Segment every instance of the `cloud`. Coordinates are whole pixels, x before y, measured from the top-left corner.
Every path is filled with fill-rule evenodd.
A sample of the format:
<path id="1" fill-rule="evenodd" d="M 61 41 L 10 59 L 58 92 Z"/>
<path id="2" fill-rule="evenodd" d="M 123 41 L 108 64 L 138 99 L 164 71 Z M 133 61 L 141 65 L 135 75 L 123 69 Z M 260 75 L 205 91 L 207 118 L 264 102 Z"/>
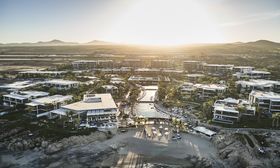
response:
<path id="1" fill-rule="evenodd" d="M 280 10 L 278 10 L 276 11 L 269 12 L 263 13 L 257 13 L 250 15 L 248 15 L 242 18 L 241 20 L 228 22 L 220 24 L 221 27 L 226 27 L 237 26 L 246 24 L 250 23 L 257 22 L 265 20 L 273 19 L 279 17 L 280 17 Z"/>

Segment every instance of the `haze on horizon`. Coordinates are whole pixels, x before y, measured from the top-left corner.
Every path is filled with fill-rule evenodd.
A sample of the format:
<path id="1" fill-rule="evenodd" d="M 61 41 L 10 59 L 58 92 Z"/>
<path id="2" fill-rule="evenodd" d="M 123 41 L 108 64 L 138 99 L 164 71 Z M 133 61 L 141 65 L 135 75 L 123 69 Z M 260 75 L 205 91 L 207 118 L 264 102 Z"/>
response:
<path id="1" fill-rule="evenodd" d="M 0 0 L 0 20 L 1 24 L 0 37 L 0 43 L 48 41 L 54 39 L 59 39 L 64 41 L 81 42 L 88 42 L 94 40 L 100 40 L 120 43 L 158 45 L 172 45 L 194 43 L 217 43 L 243 41 L 242 42 L 264 39 L 280 42 L 280 0 L 274 0 L 189 0 L 123 0 L 119 1 L 111 0 L 85 0 L 81 1 L 73 0 L 50 0 L 46 1 L 40 0 Z"/>

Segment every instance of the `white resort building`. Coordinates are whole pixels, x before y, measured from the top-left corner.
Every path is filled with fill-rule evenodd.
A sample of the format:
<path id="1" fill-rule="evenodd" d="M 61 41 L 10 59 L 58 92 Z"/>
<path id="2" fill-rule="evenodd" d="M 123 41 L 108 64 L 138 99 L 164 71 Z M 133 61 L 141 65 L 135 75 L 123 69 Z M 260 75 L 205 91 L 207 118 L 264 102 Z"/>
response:
<path id="1" fill-rule="evenodd" d="M 102 88 L 105 89 L 106 94 L 107 93 L 111 93 L 111 94 L 119 92 L 118 91 L 118 87 L 117 87 L 113 85 L 103 85 Z"/>
<path id="2" fill-rule="evenodd" d="M 51 115 L 53 115 L 66 116 L 70 111 L 79 116 L 87 121 L 87 126 L 89 126 L 96 125 L 102 123 L 108 123 L 116 125 L 117 123 L 117 116 L 118 110 L 116 105 L 111 95 L 112 94 L 85 94 L 84 97 L 82 101 L 77 102 L 70 104 L 62 106 L 58 109 L 50 111 Z"/>
<path id="3" fill-rule="evenodd" d="M 258 90 L 265 91 L 269 92 L 270 91 L 279 93 L 280 91 L 280 81 L 267 80 L 263 79 L 252 79 L 248 81 L 240 80 L 242 81 L 238 81 L 237 80 L 236 85 L 241 88 L 240 89 L 241 92 L 247 91 Z"/>
<path id="4" fill-rule="evenodd" d="M 31 70 L 29 71 L 25 71 L 19 72 L 19 74 L 24 75 L 28 77 L 36 77 L 45 76 L 56 77 L 65 75 L 68 72 L 66 71 L 45 71 L 35 70 Z"/>
<path id="5" fill-rule="evenodd" d="M 113 77 L 110 79 L 110 83 L 113 84 L 117 84 L 117 85 L 121 84 L 125 84 L 124 79 L 120 77 Z"/>
<path id="6" fill-rule="evenodd" d="M 213 117 L 212 121 L 215 122 L 228 124 L 232 124 L 237 121 L 239 121 L 240 117 L 244 115 L 250 116 L 254 116 L 255 114 L 255 107 L 251 106 L 250 102 L 249 102 L 245 100 L 229 98 L 227 98 L 225 99 L 216 101 L 213 106 Z"/>
<path id="7" fill-rule="evenodd" d="M 15 91 L 26 88 L 36 86 L 36 85 L 42 83 L 38 81 L 27 80 L 25 81 L 17 81 L 12 83 L 0 85 L 0 89 L 12 91 Z"/>
<path id="8" fill-rule="evenodd" d="M 12 106 L 19 104 L 23 104 L 27 103 L 32 99 L 40 97 L 48 96 L 50 94 L 46 92 L 36 91 L 19 91 L 17 92 L 12 92 L 9 94 L 3 95 L 3 105 L 9 106 L 13 107 Z"/>
<path id="9" fill-rule="evenodd" d="M 243 73 L 250 72 L 254 70 L 254 67 L 250 66 L 234 66 L 233 71 L 236 72 Z"/>
<path id="10" fill-rule="evenodd" d="M 203 68 L 204 72 L 206 72 L 210 74 L 220 74 L 228 72 L 231 72 L 233 69 L 234 65 L 228 64 L 203 64 Z"/>
<path id="11" fill-rule="evenodd" d="M 77 88 L 79 86 L 79 82 L 78 81 L 74 81 L 59 79 L 54 79 L 52 80 L 46 81 L 44 82 L 45 86 L 49 87 L 53 87 L 59 90 L 65 90 L 73 88 Z"/>
<path id="12" fill-rule="evenodd" d="M 257 70 L 250 70 L 252 71 L 241 72 L 237 72 L 233 75 L 236 76 L 238 79 L 243 78 L 258 79 L 269 79 L 271 74 L 270 72 Z"/>
<path id="13" fill-rule="evenodd" d="M 180 89 L 180 92 L 183 97 L 183 98 L 187 98 L 191 97 L 195 90 L 196 90 L 196 86 L 195 88 L 193 83 L 185 83 L 181 85 L 179 89 Z"/>
<path id="14" fill-rule="evenodd" d="M 87 69 L 96 68 L 98 63 L 97 60 L 76 60 L 78 61 L 73 61 L 72 64 L 73 68 L 76 69 Z"/>
<path id="15" fill-rule="evenodd" d="M 264 113 L 275 113 L 280 112 L 280 94 L 272 92 L 267 92 L 254 90 L 250 93 L 249 97 L 249 101 L 253 104 L 257 104 L 255 105 L 262 109 Z"/>
<path id="16" fill-rule="evenodd" d="M 57 109 L 61 107 L 61 106 L 66 104 L 68 100 L 69 101 L 72 100 L 73 96 L 69 95 L 64 96 L 62 95 L 51 95 L 53 96 L 49 96 L 33 99 L 30 101 L 32 102 L 26 103 L 26 105 L 35 108 L 32 110 L 36 112 L 36 117 L 49 116 L 48 107 L 50 105 L 52 109 Z"/>
<path id="17" fill-rule="evenodd" d="M 203 99 L 206 98 L 207 98 L 221 94 L 222 94 L 226 91 L 227 87 L 226 85 L 220 84 L 195 84 L 194 87 L 197 88 L 198 92 L 198 96 Z"/>

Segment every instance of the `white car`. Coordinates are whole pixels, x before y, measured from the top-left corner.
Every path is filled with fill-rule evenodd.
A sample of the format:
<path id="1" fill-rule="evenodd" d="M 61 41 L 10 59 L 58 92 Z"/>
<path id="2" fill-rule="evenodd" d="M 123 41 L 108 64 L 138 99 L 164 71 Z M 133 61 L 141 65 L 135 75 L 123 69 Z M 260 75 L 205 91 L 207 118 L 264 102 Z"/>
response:
<path id="1" fill-rule="evenodd" d="M 168 131 L 168 130 L 167 126 L 164 130 L 167 131 Z"/>
<path id="2" fill-rule="evenodd" d="M 159 129 L 162 129 L 164 127 L 161 125 L 160 124 Z"/>
<path id="3" fill-rule="evenodd" d="M 163 135 L 160 133 L 158 133 L 157 136 L 160 137 Z"/>

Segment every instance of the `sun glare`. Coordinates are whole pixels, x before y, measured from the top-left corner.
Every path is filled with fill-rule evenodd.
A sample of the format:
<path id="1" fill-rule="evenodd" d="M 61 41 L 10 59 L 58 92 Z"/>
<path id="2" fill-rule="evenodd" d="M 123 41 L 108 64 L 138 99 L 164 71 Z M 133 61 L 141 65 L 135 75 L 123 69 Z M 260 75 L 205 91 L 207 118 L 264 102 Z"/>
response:
<path id="1" fill-rule="evenodd" d="M 186 0 L 142 0 L 134 3 L 120 16 L 116 20 L 107 34 L 108 40 L 117 42 L 134 44 L 157 45 L 176 45 L 192 43 L 215 43 L 224 42 L 221 30 L 216 25 L 202 5 L 199 4 L 194 1 Z"/>

